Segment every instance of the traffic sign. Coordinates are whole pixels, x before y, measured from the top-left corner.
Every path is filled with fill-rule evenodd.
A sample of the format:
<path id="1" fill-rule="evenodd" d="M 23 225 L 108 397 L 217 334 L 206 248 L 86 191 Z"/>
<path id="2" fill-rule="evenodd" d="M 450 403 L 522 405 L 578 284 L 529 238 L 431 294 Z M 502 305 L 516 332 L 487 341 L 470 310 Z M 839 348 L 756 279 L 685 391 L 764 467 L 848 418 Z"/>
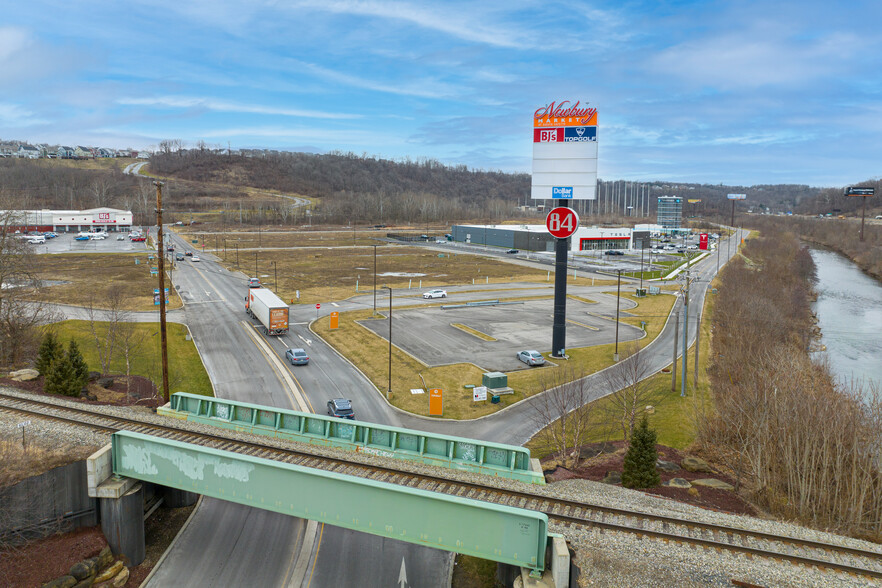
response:
<path id="1" fill-rule="evenodd" d="M 315 307 L 317 310 L 321 308 L 321 304 L 320 303 L 316 303 Z"/>
<path id="2" fill-rule="evenodd" d="M 579 225 L 579 217 L 575 210 L 565 207 L 556 207 L 550 211 L 546 219 L 546 226 L 549 232 L 555 237 L 564 239 L 569 237 L 575 232 Z"/>

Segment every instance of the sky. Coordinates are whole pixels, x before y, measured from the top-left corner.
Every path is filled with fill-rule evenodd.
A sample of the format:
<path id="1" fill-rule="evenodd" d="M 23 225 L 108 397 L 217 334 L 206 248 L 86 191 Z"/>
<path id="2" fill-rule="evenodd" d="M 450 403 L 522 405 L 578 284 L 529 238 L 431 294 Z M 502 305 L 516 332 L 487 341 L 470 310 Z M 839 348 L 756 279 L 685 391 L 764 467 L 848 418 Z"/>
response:
<path id="1" fill-rule="evenodd" d="M 6 2 L 0 17 L 0 139 L 149 150 L 164 140 L 180 140 L 183 145 L 321 152 L 340 151 L 392 159 L 430 159 L 476 169 L 531 172 L 533 112 L 551 102 L 576 101 L 598 110 L 598 176 L 605 180 L 693 182 L 744 185 L 789 183 L 836 187 L 879 177 L 882 160 L 882 40 L 877 31 L 882 15 L 882 2 L 762 1 L 758 2 L 498 1 L 445 2 L 248 0 L 50 1 Z"/>

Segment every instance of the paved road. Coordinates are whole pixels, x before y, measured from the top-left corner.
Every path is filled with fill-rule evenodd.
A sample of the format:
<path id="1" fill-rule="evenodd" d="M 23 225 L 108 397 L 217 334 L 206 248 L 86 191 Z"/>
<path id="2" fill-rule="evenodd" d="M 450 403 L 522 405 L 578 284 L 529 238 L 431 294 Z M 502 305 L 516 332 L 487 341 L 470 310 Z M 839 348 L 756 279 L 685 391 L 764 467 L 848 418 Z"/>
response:
<path id="1" fill-rule="evenodd" d="M 395 586 L 405 557 L 411 586 L 446 586 L 453 557 L 448 553 L 352 532 L 330 526 L 319 527 L 314 549 L 316 557 L 307 570 L 292 565 L 306 537 L 307 525 L 300 519 L 267 513 L 216 500 L 205 500 L 194 518 L 149 583 L 150 587 L 226 585 L 283 586 L 307 585 L 314 587 L 350 585 L 353 577 L 366 586 Z M 218 396 L 272 406 L 324 412 L 326 399 L 343 395 L 356 401 L 361 419 L 401 426 L 397 411 L 390 410 L 363 376 L 331 349 L 311 335 L 305 324 L 294 324 L 288 335 L 281 337 L 264 337 L 243 311 L 247 276 L 223 269 L 210 254 L 203 254 L 201 262 L 178 262 L 172 280 L 185 303 L 184 314 Z M 290 366 L 284 362 L 284 351 L 289 347 L 307 347 L 312 361 L 308 366 Z M 181 250 L 186 246 L 178 236 L 171 237 Z"/>
<path id="2" fill-rule="evenodd" d="M 423 418 L 404 413 L 386 403 L 384 396 L 344 359 L 308 330 L 308 323 L 315 318 L 315 309 L 304 305 L 291 307 L 292 329 L 286 337 L 263 337 L 243 312 L 247 276 L 222 269 L 208 254 L 201 263 L 179 262 L 172 279 L 186 303 L 183 312 L 219 397 L 297 409 L 301 403 L 321 413 L 328 398 L 340 395 L 353 399 L 363 420 L 520 445 L 536 432 L 530 424 L 531 404 L 529 400 L 482 419 L 460 422 Z M 217 586 L 243 583 L 258 586 L 306 585 L 315 587 L 349 585 L 355 577 L 363 585 L 396 585 L 404 564 L 410 586 L 446 586 L 452 561 L 450 554 L 325 526 L 313 548 L 314 559 L 306 570 L 295 570 L 294 562 L 308 527 L 302 520 L 263 512 L 216 500 L 205 500 L 170 554 L 155 573 L 148 586 Z M 669 364 L 672 353 L 673 324 L 668 324 L 659 337 L 643 351 L 656 371 Z M 701 307 L 707 282 L 716 269 L 716 255 L 701 261 L 696 268 L 701 277 L 692 290 L 693 309 Z M 294 368 L 283 363 L 284 350 L 288 347 L 306 347 L 312 359 L 310 365 Z M 334 309 L 363 308 L 373 303 L 373 295 L 338 303 Z M 601 375 L 588 376 L 596 398 L 609 393 Z M 393 305 L 419 303 L 420 299 L 407 295 L 393 301 Z M 690 339 L 694 337 L 695 327 L 691 320 Z M 175 235 L 179 249 L 186 245 Z M 721 252 L 726 256 L 725 242 Z"/>

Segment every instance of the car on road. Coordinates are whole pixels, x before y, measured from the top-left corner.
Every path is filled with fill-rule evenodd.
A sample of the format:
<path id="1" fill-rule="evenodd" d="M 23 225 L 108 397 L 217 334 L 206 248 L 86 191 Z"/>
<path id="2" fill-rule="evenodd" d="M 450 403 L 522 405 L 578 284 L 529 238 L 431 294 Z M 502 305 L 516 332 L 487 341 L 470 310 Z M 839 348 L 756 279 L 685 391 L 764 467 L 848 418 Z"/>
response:
<path id="1" fill-rule="evenodd" d="M 285 356 L 291 365 L 307 365 L 309 362 L 309 357 L 305 350 L 301 348 L 291 348 L 286 350 Z"/>
<path id="2" fill-rule="evenodd" d="M 79 236 L 75 237 L 75 240 L 80 241 L 88 241 L 91 239 L 87 236 L 83 235 L 77 235 Z"/>
<path id="3" fill-rule="evenodd" d="M 346 419 L 355 420 L 354 413 L 350 400 L 341 398 L 330 399 L 327 404 L 328 410 L 328 414 L 335 417 L 346 418 Z"/>
<path id="4" fill-rule="evenodd" d="M 193 256 L 193 252 L 188 250 L 186 252 L 185 250 L 185 255 L 189 257 Z"/>
<path id="5" fill-rule="evenodd" d="M 545 364 L 545 359 L 537 350 L 523 350 L 517 353 L 517 358 L 524 363 L 530 366 L 542 365 Z"/>
<path id="6" fill-rule="evenodd" d="M 519 250 L 513 248 L 506 251 L 507 254 L 515 254 L 519 253 Z"/>
<path id="7" fill-rule="evenodd" d="M 183 254 L 179 253 L 178 252 L 175 256 L 176 261 L 183 261 L 185 258 Z"/>
<path id="8" fill-rule="evenodd" d="M 605 255 L 611 256 L 616 255 L 624 255 L 624 252 L 619 250 L 607 250 L 606 252 L 605 250 Z"/>
<path id="9" fill-rule="evenodd" d="M 167 247 L 167 251 L 169 252 L 173 252 L 175 251 L 175 247 L 174 245 L 170 245 Z"/>
<path id="10" fill-rule="evenodd" d="M 251 288 L 259 288 L 261 287 L 261 283 L 259 279 L 260 278 L 249 278 L 248 281 L 248 287 Z"/>
<path id="11" fill-rule="evenodd" d="M 446 298 L 448 293 L 442 289 L 436 289 L 423 293 L 423 299 Z"/>
<path id="12" fill-rule="evenodd" d="M 142 236 L 133 236 L 131 240 L 133 242 L 142 242 L 146 241 L 146 237 Z"/>
<path id="13" fill-rule="evenodd" d="M 122 234 L 118 234 L 116 238 L 117 241 L 123 241 L 125 240 L 125 236 Z"/>
<path id="14" fill-rule="evenodd" d="M 193 255 L 191 258 L 191 262 L 200 262 L 200 257 L 199 259 L 198 255 Z"/>

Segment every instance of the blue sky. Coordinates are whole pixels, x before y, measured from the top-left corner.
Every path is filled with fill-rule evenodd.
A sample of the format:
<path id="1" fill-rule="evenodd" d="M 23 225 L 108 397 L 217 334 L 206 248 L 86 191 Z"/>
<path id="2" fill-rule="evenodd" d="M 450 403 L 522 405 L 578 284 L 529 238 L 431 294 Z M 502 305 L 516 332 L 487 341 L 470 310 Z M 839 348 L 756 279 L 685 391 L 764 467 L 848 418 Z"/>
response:
<path id="1" fill-rule="evenodd" d="M 532 112 L 551 101 L 578 100 L 598 109 L 599 178 L 741 184 L 790 183 L 835 187 L 879 176 L 882 159 L 882 53 L 878 31 L 882 2 L 774 2 L 526 2 L 517 0 L 469 2 L 310 1 L 46 1 L 5 3 L 0 20 L 0 139 L 147 149 L 165 138 L 224 147 L 357 152 L 388 158 L 430 158 L 480 169 L 530 172 L 532 152 Z"/>

